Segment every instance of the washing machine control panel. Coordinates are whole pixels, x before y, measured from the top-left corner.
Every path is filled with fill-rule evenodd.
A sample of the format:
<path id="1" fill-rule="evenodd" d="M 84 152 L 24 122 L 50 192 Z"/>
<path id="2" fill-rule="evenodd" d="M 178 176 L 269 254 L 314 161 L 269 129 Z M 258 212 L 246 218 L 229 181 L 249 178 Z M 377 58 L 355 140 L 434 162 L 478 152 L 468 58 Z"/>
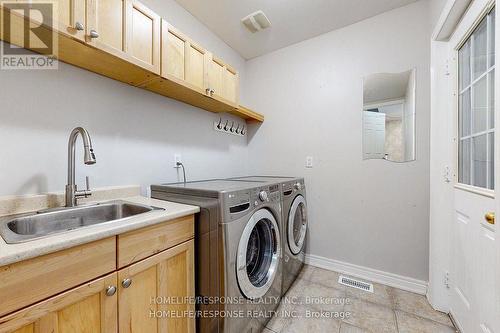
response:
<path id="1" fill-rule="evenodd" d="M 249 209 L 254 209 L 260 206 L 272 203 L 273 204 L 279 203 L 281 200 L 281 195 L 278 185 L 273 185 L 271 186 L 264 186 L 249 190 L 244 190 L 225 194 L 222 198 L 222 205 L 226 210 L 223 219 L 225 221 L 230 221 L 238 218 L 245 214 L 248 214 Z"/>
<path id="2" fill-rule="evenodd" d="M 268 186 L 260 188 L 255 189 L 252 194 L 252 201 L 255 207 L 261 204 L 280 201 L 280 197 L 279 186 L 277 185 L 271 185 L 273 186 Z"/>

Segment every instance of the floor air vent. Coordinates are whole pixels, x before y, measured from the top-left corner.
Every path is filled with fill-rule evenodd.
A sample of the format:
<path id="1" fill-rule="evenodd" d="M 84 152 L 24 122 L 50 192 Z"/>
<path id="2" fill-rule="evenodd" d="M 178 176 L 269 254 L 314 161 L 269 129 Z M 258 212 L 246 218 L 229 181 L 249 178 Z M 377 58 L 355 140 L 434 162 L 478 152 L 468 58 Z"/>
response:
<path id="1" fill-rule="evenodd" d="M 339 278 L 338 282 L 343 285 L 369 292 L 374 292 L 374 289 L 373 284 L 347 277 L 341 275 Z"/>

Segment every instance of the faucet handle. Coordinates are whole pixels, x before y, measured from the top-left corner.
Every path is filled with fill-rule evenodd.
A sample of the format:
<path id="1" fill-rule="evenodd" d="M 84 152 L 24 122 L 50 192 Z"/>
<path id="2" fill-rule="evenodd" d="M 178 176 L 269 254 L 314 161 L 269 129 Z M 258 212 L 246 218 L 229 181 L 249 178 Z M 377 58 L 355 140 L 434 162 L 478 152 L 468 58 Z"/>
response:
<path id="1" fill-rule="evenodd" d="M 92 190 L 91 192 L 90 185 L 89 176 L 86 176 L 86 190 L 84 191 L 83 192 L 85 198 L 90 197 L 92 194 Z"/>
<path id="2" fill-rule="evenodd" d="M 86 189 L 84 190 L 76 190 L 75 193 L 75 197 L 76 199 L 81 198 L 87 198 L 91 196 L 92 196 L 92 192 L 90 188 L 90 183 L 89 178 L 90 177 L 86 176 Z"/>

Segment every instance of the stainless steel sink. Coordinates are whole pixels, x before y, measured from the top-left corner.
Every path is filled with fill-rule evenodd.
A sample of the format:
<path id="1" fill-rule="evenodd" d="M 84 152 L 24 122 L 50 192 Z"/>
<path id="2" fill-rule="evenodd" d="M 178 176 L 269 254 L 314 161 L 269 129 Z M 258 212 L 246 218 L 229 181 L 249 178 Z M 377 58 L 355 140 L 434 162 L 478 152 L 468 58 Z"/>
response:
<path id="1" fill-rule="evenodd" d="M 113 201 L 92 205 L 62 208 L 12 216 L 0 219 L 0 234 L 8 244 L 20 243 L 48 236 L 53 234 L 67 232 L 72 230 L 103 223 L 118 221 L 134 216 L 162 209 L 150 206 L 131 203 L 124 201 Z"/>

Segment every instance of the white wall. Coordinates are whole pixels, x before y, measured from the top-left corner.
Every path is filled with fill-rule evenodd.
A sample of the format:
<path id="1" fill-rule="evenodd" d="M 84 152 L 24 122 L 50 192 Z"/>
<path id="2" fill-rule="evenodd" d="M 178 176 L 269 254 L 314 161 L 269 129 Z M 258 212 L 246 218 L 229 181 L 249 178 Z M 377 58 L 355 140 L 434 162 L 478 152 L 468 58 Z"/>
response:
<path id="1" fill-rule="evenodd" d="M 428 1 L 420 1 L 344 28 L 300 43 L 247 62 L 245 83 L 248 103 L 267 116 L 262 126 L 253 128 L 254 134 L 249 141 L 249 166 L 252 173 L 302 175 L 306 176 L 310 222 L 309 253 L 428 281 L 429 183 L 429 44 Z M 362 117 L 363 91 L 362 78 L 370 74 L 382 72 L 402 72 L 413 68 L 417 69 L 417 161 L 409 163 L 393 163 L 381 160 L 362 160 Z M 312 169 L 304 169 L 306 156 L 313 156 L 315 165 Z"/>
<path id="2" fill-rule="evenodd" d="M 0 162 L 0 195 L 36 193 L 63 189 L 66 182 L 67 158 L 67 141 L 71 129 L 76 126 L 84 126 L 91 133 L 98 162 L 95 166 L 85 166 L 81 163 L 77 163 L 77 181 L 83 186 L 84 175 L 90 175 L 92 187 L 131 184 L 141 184 L 144 188 L 152 183 L 177 181 L 177 172 L 173 167 L 173 153 L 181 153 L 186 166 L 189 179 L 194 179 L 229 176 L 245 173 L 247 156 L 246 139 L 214 132 L 213 123 L 215 115 L 173 100 L 61 63 L 58 71 L 0 71 L 0 144 L 2 151 Z M 146 0 L 145 3 L 180 29 L 236 67 L 244 78 L 244 60 L 206 28 L 172 0 Z M 81 162 L 81 147 L 79 142 L 77 157 Z"/>

